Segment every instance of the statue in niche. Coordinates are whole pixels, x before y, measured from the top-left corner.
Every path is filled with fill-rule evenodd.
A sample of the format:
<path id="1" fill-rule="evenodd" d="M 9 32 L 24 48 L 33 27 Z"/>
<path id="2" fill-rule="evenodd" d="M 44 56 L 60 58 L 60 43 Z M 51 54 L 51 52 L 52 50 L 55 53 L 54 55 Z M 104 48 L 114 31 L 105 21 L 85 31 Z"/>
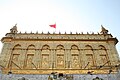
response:
<path id="1" fill-rule="evenodd" d="M 18 62 L 18 55 L 13 55 L 13 60 L 11 61 Z"/>
<path id="2" fill-rule="evenodd" d="M 92 55 L 86 56 L 89 58 L 87 58 L 89 62 L 88 68 L 89 67 L 90 69 L 92 65 L 93 67 L 93 60 Z"/>
<path id="3" fill-rule="evenodd" d="M 61 56 L 59 56 L 57 60 L 58 67 L 61 66 L 63 66 L 64 60 L 63 62 L 63 57 Z"/>
<path id="4" fill-rule="evenodd" d="M 78 57 L 76 56 L 74 56 L 73 61 L 73 66 L 77 68 L 79 67 L 78 61 Z"/>
<path id="5" fill-rule="evenodd" d="M 101 56 L 102 65 L 106 63 L 107 62 L 105 54 L 104 56 Z M 106 65 L 108 65 L 107 63 Z"/>
<path id="6" fill-rule="evenodd" d="M 17 29 L 17 24 L 14 25 L 16 26 L 12 26 L 14 27 L 10 29 L 10 33 L 17 33 L 18 32 Z"/>
<path id="7" fill-rule="evenodd" d="M 44 57 L 42 63 L 42 67 L 44 68 L 48 67 L 48 61 L 46 57 Z"/>
<path id="8" fill-rule="evenodd" d="M 12 68 L 17 68 L 17 66 L 15 64 L 19 65 L 18 64 L 18 59 L 19 55 L 13 55 L 13 58 L 11 64 L 12 64 Z"/>

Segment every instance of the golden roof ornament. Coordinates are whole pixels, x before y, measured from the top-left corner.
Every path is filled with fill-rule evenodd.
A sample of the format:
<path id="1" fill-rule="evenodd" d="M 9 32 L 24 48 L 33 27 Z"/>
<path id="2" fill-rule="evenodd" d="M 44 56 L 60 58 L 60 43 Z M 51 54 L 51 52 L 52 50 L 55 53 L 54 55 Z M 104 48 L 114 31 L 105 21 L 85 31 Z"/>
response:
<path id="1" fill-rule="evenodd" d="M 108 34 L 108 30 L 106 29 L 101 25 L 101 32 L 99 33 L 104 34 Z"/>

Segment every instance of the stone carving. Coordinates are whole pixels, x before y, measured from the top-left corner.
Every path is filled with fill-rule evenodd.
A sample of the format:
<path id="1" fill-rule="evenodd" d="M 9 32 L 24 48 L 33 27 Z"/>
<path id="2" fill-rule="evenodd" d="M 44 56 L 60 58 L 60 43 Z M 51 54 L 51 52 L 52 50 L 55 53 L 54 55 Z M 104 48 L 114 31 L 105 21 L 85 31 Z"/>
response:
<path id="1" fill-rule="evenodd" d="M 78 61 L 78 56 L 73 56 L 73 68 L 79 68 L 79 62 L 78 64 L 79 59 Z"/>
<path id="2" fill-rule="evenodd" d="M 101 32 L 100 33 L 104 34 L 108 34 L 108 30 L 106 30 L 101 24 Z"/>
<path id="3" fill-rule="evenodd" d="M 11 60 L 12 64 L 11 62 L 12 66 L 12 68 L 16 69 L 19 68 L 15 65 L 17 65 L 19 61 L 18 60 L 19 55 L 14 54 L 13 57 L 12 62 Z"/>
<path id="4" fill-rule="evenodd" d="M 64 64 L 64 60 L 63 56 L 57 56 L 57 67 L 63 68 Z"/>
<path id="5" fill-rule="evenodd" d="M 88 69 L 89 67 L 90 69 L 93 65 L 93 56 L 91 55 L 87 55 L 87 61 L 89 61 Z"/>
<path id="6" fill-rule="evenodd" d="M 42 56 L 42 68 L 48 68 L 48 56 Z"/>
<path id="7" fill-rule="evenodd" d="M 39 79 L 46 80 L 51 72 L 56 72 L 66 74 L 73 74 L 74 80 L 84 80 L 82 76 L 86 76 L 86 80 L 89 80 L 98 76 L 104 79 L 107 80 L 107 78 L 108 72 L 110 67 L 113 72 L 110 75 L 116 76 L 114 75 L 118 70 L 114 66 L 119 63 L 118 61 L 118 57 L 115 46 L 117 44 L 113 44 L 118 42 L 117 39 L 112 37 L 111 34 L 107 34 L 109 30 L 102 28 L 102 34 L 89 34 L 91 33 L 85 34 L 66 34 L 68 33 L 62 34 L 48 34 L 44 33 L 44 34 L 39 33 L 41 34 L 20 33 L 16 34 L 17 33 L 17 29 L 16 24 L 11 30 L 11 32 L 6 34 L 6 36 L 2 38 L 3 46 L 1 54 L 4 57 L 0 57 L 0 64 L 5 65 L 3 69 L 2 68 L 3 75 L 3 79 L 0 80 L 8 80 L 10 79 L 5 79 L 9 71 L 12 71 L 14 80 L 16 80 L 23 77 L 27 78 L 31 80 L 35 80 Z M 108 61 L 110 61 L 109 65 L 106 65 L 109 67 L 102 67 L 102 69 L 98 69 L 100 65 L 101 66 L 100 62 L 105 64 Z M 87 74 L 89 70 L 90 72 L 94 71 L 92 75 Z M 11 64 L 16 67 L 14 68 L 10 69 L 11 65 Z M 21 45 L 16 48 L 16 47 L 13 46 L 17 44 Z M 93 66 L 89 68 L 88 66 L 93 64 L 95 64 Z M 102 49 L 101 46 L 99 49 L 99 45 L 104 45 Z M 102 62 L 101 57 L 106 61 Z M 23 68 L 19 65 L 23 64 Z M 107 55 L 105 56 L 101 56 L 99 55 Z M 20 66 L 20 68 L 16 66 L 16 65 Z M 13 55 L 16 55 L 16 56 L 13 57 Z M 13 59 L 13 62 L 10 61 Z M 18 59 L 17 56 L 18 55 L 19 55 Z M 69 75 L 67 78 L 69 79 Z M 14 64 L 15 62 L 17 65 Z M 106 34 L 105 36 L 103 35 Z M 79 68 L 76 67 L 78 66 Z M 105 76 L 103 77 L 100 76 Z"/>
<path id="8" fill-rule="evenodd" d="M 32 60 L 33 56 L 31 55 L 26 56 L 28 57 L 27 60 L 27 68 L 30 69 L 32 68 Z"/>
<path id="9" fill-rule="evenodd" d="M 19 55 L 13 55 L 13 60 L 14 62 L 18 62 L 18 59 Z"/>
<path id="10" fill-rule="evenodd" d="M 102 66 L 105 62 L 106 63 L 107 60 L 106 55 L 100 55 L 101 60 L 102 64 L 101 62 Z M 108 65 L 108 64 L 109 63 L 105 64 Z"/>
<path id="11" fill-rule="evenodd" d="M 12 26 L 14 27 L 10 29 L 10 33 L 17 33 L 18 32 L 17 29 L 17 24 L 14 25 L 16 26 Z"/>

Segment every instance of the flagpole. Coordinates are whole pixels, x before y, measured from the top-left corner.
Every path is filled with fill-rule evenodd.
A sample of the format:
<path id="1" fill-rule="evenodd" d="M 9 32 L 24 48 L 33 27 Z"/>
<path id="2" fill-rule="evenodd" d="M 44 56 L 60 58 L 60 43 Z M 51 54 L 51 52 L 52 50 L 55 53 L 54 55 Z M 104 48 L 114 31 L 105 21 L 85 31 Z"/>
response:
<path id="1" fill-rule="evenodd" d="M 56 27 L 55 29 L 55 34 L 56 32 Z"/>

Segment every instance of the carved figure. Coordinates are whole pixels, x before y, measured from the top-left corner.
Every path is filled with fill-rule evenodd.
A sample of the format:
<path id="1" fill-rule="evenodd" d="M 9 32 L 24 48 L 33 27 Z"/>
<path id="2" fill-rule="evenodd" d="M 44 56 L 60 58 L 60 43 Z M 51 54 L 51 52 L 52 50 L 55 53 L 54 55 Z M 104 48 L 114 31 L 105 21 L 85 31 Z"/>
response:
<path id="1" fill-rule="evenodd" d="M 61 56 L 59 56 L 57 61 L 58 65 L 59 66 L 63 66 L 64 61 L 63 63 L 63 57 Z"/>
<path id="2" fill-rule="evenodd" d="M 47 68 L 48 66 L 48 62 L 47 57 L 43 57 L 42 66 L 43 68 Z"/>
<path id="3" fill-rule="evenodd" d="M 73 59 L 73 66 L 78 68 L 79 66 L 78 61 L 78 57 L 76 55 Z"/>
<path id="4" fill-rule="evenodd" d="M 27 68 L 32 68 L 32 56 L 28 56 L 27 64 Z"/>

